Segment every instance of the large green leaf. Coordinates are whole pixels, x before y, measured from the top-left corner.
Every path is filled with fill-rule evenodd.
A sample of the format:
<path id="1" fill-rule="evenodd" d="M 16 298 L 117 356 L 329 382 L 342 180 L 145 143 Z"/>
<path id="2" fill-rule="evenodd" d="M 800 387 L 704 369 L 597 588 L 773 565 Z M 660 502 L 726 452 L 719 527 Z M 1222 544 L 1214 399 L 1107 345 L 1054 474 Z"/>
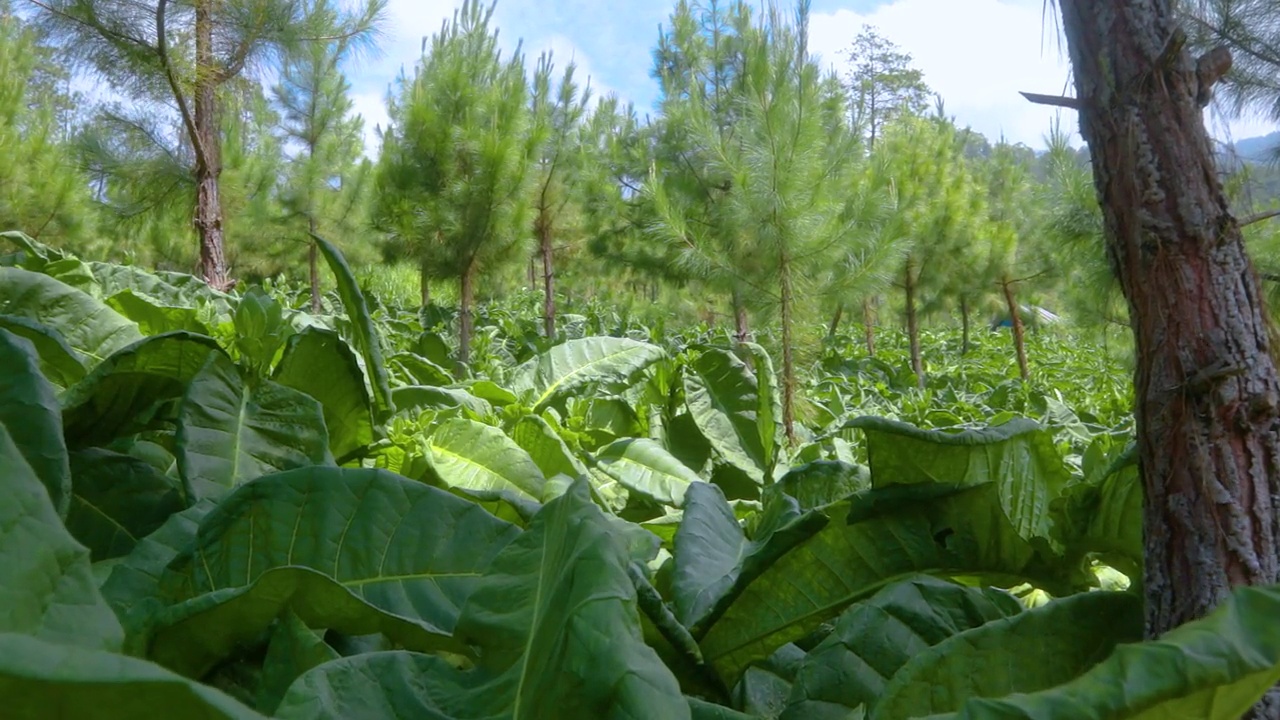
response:
<path id="1" fill-rule="evenodd" d="M 431 455 L 431 466 L 443 485 L 470 491 L 508 491 L 530 500 L 542 501 L 544 493 L 545 477 L 528 453 L 498 428 L 462 418 L 456 418 L 439 425 L 427 440 Z"/>
<path id="2" fill-rule="evenodd" d="M 123 316 L 137 323 L 140 330 L 144 335 L 153 335 L 176 331 L 185 331 L 202 335 L 210 335 L 209 329 L 201 319 L 199 311 L 191 307 L 166 305 L 159 300 L 132 289 L 125 289 L 106 298 L 106 304 Z"/>
<path id="3" fill-rule="evenodd" d="M 447 370 L 432 361 L 413 353 L 403 352 L 391 356 L 388 360 L 389 366 L 397 371 L 399 376 L 404 377 L 409 385 L 436 386 L 443 386 L 452 384 L 454 380 Z"/>
<path id="4" fill-rule="evenodd" d="M 170 516 L 160 528 L 140 540 L 131 552 L 115 566 L 101 588 L 104 597 L 119 617 L 124 618 L 128 631 L 149 621 L 148 613 L 160 604 L 161 586 L 165 570 L 171 562 L 194 543 L 200 522 L 215 506 L 211 500 L 203 500 L 189 508 Z"/>
<path id="5" fill-rule="evenodd" d="M 96 720 L 133 720 L 160 716 L 196 720 L 265 720 L 262 716 L 217 690 L 182 677 L 146 661 L 112 653 L 49 643 L 36 638 L 0 632 L 0 704 L 5 718 L 15 720 L 48 720 L 52 718 L 92 718 Z"/>
<path id="6" fill-rule="evenodd" d="M 354 636 L 381 634 L 400 647 L 423 652 L 443 650 L 461 654 L 468 651 L 444 630 L 418 618 L 404 617 L 380 608 L 358 595 L 361 581 L 378 582 L 378 578 L 340 582 L 295 560 L 299 565 L 270 568 L 246 585 L 222 588 L 162 609 L 149 622 L 148 658 L 188 677 L 200 678 L 243 647 L 251 647 L 284 612 L 298 615 L 307 625 L 326 628 Z"/>
<path id="7" fill-rule="evenodd" d="M 492 407 L 488 402 L 472 395 L 464 389 L 429 386 L 404 386 L 393 389 L 392 394 L 399 415 L 421 412 L 425 410 L 453 410 L 464 408 L 478 417 L 484 417 L 491 413 Z"/>
<path id="8" fill-rule="evenodd" d="M 0 427 L 4 427 L 26 463 L 43 484 L 58 515 L 65 516 L 69 508 L 71 489 L 71 479 L 66 446 L 61 430 L 61 412 L 54 389 L 40 372 L 38 357 L 33 343 L 0 328 Z"/>
<path id="9" fill-rule="evenodd" d="M 874 490 L 869 496 L 833 506 L 827 511 L 833 519 L 825 528 L 779 558 L 754 576 L 736 584 L 726 608 L 701 639 L 704 655 L 731 684 L 752 660 L 766 657 L 783 644 L 800 639 L 853 602 L 869 597 L 882 587 L 917 573 L 982 577 L 1004 581 L 1010 586 L 1026 581 L 1054 591 L 1065 590 L 1069 578 L 1054 556 L 1044 557 L 1042 544 L 1024 540 L 1002 509 L 998 482 L 966 487 L 919 485 L 916 497 L 894 497 L 890 503 L 881 503 Z"/>
<path id="10" fill-rule="evenodd" d="M 700 477 L 669 453 L 659 443 L 643 438 L 626 438 L 612 442 L 599 450 L 594 457 L 598 463 L 597 468 L 628 489 L 658 503 L 679 506 L 683 504 L 686 492 L 694 484 L 703 482 Z"/>
<path id="11" fill-rule="evenodd" d="M 480 649 L 475 669 L 459 670 L 438 657 L 402 652 L 365 654 L 328 663 L 303 675 L 288 692 L 277 716 L 283 718 L 347 718 L 371 714 L 388 717 L 476 719 L 503 718 L 689 718 L 689 708 L 674 677 L 642 639 L 634 588 L 626 570 L 630 554 L 606 517 L 592 502 L 587 481 L 578 481 L 562 496 L 544 506 L 526 531 L 500 553 L 465 605 L 456 635 Z"/>
<path id="12" fill-rule="evenodd" d="M 571 451 L 547 421 L 537 415 L 527 415 L 517 421 L 511 432 L 512 439 L 528 453 L 547 479 L 562 474 L 574 479 L 586 475 L 588 471 L 586 467 Z"/>
<path id="13" fill-rule="evenodd" d="M 89 265 L 101 289 L 101 296 L 110 297 L 128 289 L 154 299 L 167 306 L 176 307 L 197 307 L 203 304 L 211 305 L 217 313 L 229 314 L 235 302 L 234 296 L 213 289 L 201 279 L 189 274 L 166 271 L 148 271 L 132 266 L 90 261 Z"/>
<path id="14" fill-rule="evenodd" d="M 1015 720 L 1159 720 L 1165 718 L 1200 718 L 1206 720 L 1237 720 L 1280 680 L 1280 626 L 1274 621 L 1280 614 L 1280 586 L 1241 588 L 1207 617 L 1172 630 L 1155 641 L 1118 646 L 1108 658 L 1072 681 L 1047 690 L 995 699 L 970 699 L 959 713 L 934 716 L 935 720 Z"/>
<path id="15" fill-rule="evenodd" d="M 754 541 L 748 540 L 720 488 L 712 484 L 700 482 L 690 486 L 686 498 L 683 518 L 674 537 L 674 569 L 671 592 L 679 621 L 689 627 L 695 627 L 710 617 L 738 582 L 747 582 L 779 557 L 823 528 L 828 519 L 815 513 L 800 515 Z"/>
<path id="16" fill-rule="evenodd" d="M 684 377 L 686 403 L 691 416 L 713 448 L 728 462 L 741 470 L 757 483 L 762 483 L 770 473 L 777 453 L 777 421 L 773 414 L 772 398 L 769 393 L 760 393 L 756 377 L 742 360 L 730 352 L 719 349 L 705 350 L 689 367 Z"/>
<path id="17" fill-rule="evenodd" d="M 373 423 L 369 392 L 354 354 L 337 333 L 316 328 L 307 328 L 290 337 L 274 373 L 273 380 L 282 385 L 306 393 L 321 403 L 329 436 L 329 447 L 334 457 L 340 460 L 373 442 Z"/>
<path id="18" fill-rule="evenodd" d="M 665 357 L 665 352 L 657 346 L 624 338 L 602 337 L 590 337 L 567 341 L 525 362 L 514 371 L 511 384 L 515 392 L 531 392 L 534 411 L 539 411 L 554 400 L 590 384 L 624 382 L 640 371 Z"/>
<path id="19" fill-rule="evenodd" d="M 1033 421 L 1019 418 L 1000 426 L 956 433 L 934 430 L 922 430 L 905 423 L 877 418 L 864 417 L 848 422 L 845 427 L 861 429 L 866 437 L 868 458 L 873 488 L 882 489 L 895 485 L 934 484 L 965 487 L 994 482 L 998 487 L 1001 506 L 1023 539 L 1050 537 L 1052 523 L 1050 505 L 1072 479 L 1051 433 Z"/>
<path id="20" fill-rule="evenodd" d="M 22 317 L 47 325 L 60 333 L 70 346 L 94 362 L 99 362 L 142 337 L 137 325 L 90 295 L 44 274 L 8 267 L 0 267 L 0 314 Z"/>
<path id="21" fill-rule="evenodd" d="M 919 577 L 891 585 L 865 601 L 855 604 L 841 616 L 830 635 L 808 654 L 797 675 L 782 720 L 834 720 L 846 718 L 859 707 L 870 709 L 879 700 L 891 678 L 914 657 L 963 631 L 1021 612 L 1022 606 L 1008 593 L 988 588 L 973 588 L 929 577 Z"/>
<path id="22" fill-rule="evenodd" d="M 90 549 L 94 562 L 127 555 L 141 539 L 158 529 L 171 515 L 184 509 L 186 504 L 180 483 L 137 458 L 97 448 L 74 452 L 70 459 L 73 495 L 65 525 L 74 537 Z"/>
<path id="23" fill-rule="evenodd" d="M 964 631 L 918 653 L 897 672 L 884 689 L 871 717 L 875 720 L 901 720 L 957 710 L 966 699 L 976 697 L 1001 697 L 1014 693 L 1035 692 L 1069 682 L 1108 657 L 1118 643 L 1139 641 L 1143 635 L 1142 599 L 1128 592 L 1087 592 L 1054 601 L 1034 609 Z"/>
<path id="24" fill-rule="evenodd" d="M 244 588 L 275 567 L 302 566 L 331 577 L 365 603 L 434 631 L 452 632 L 460 607 L 493 557 L 520 532 L 516 527 L 495 518 L 475 504 L 438 489 L 381 470 L 312 467 L 267 476 L 239 487 L 202 521 L 197 543 L 170 564 L 174 574 L 166 581 L 176 599 L 189 599 L 217 590 Z"/>
<path id="25" fill-rule="evenodd" d="M 0 516 L 0 621 L 0 633 L 20 633 L 81 648 L 117 650 L 124 640 L 121 626 L 99 592 L 90 567 L 89 552 L 67 532 L 50 501 L 48 492 L 15 446 L 4 426 L 0 425 Z"/>
<path id="26" fill-rule="evenodd" d="M 210 485 L 230 488 L 269 473 L 332 462 L 322 408 L 316 400 L 301 392 L 270 381 L 246 383 L 235 365 L 223 355 L 212 355 L 204 368 L 192 379 L 179 410 L 175 455 L 182 479 L 202 497 Z"/>
<path id="27" fill-rule="evenodd" d="M 0 315 L 0 328 L 29 341 L 34 345 L 39 359 L 41 372 L 52 382 L 63 388 L 69 387 L 84 377 L 86 373 L 84 362 L 79 355 L 66 341 L 59 332 L 48 326 L 30 319 L 11 315 Z"/>
<path id="28" fill-rule="evenodd" d="M 383 422 L 394 413 L 395 407 L 392 401 L 387 372 L 380 339 L 371 317 L 366 300 L 354 275 L 341 252 L 329 242 L 313 234 L 313 239 L 335 276 L 338 292 L 353 328 L 355 345 L 363 357 L 371 386 L 377 422 Z"/>
<path id="29" fill-rule="evenodd" d="M 155 412 L 162 404 L 178 400 L 183 396 L 191 379 L 203 368 L 211 355 L 224 353 L 213 339 L 183 332 L 177 332 L 146 338 L 119 352 L 93 369 L 83 380 L 67 390 L 62 396 L 64 433 L 69 446 L 74 448 L 106 444 L 113 440 L 145 429 Z"/>
<path id="30" fill-rule="evenodd" d="M 299 676 L 314 667 L 339 658 L 339 654 L 323 640 L 321 634 L 310 628 L 296 613 L 287 610 L 272 630 L 262 670 L 262 677 L 255 706 L 267 713 L 274 713 L 289 687 Z"/>
<path id="31" fill-rule="evenodd" d="M 1141 577 L 1144 560 L 1143 519 L 1144 490 L 1138 469 L 1136 453 L 1132 447 L 1101 473 L 1100 481 L 1079 483 L 1070 487 L 1055 506 L 1058 535 L 1067 546 L 1068 552 L 1082 556 L 1092 553 L 1134 578 Z"/>

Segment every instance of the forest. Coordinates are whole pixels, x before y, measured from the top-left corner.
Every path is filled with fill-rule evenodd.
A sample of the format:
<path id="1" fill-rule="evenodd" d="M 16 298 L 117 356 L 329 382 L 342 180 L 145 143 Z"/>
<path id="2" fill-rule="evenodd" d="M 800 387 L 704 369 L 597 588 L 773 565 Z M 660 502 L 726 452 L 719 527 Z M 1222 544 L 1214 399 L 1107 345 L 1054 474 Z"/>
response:
<path id="1" fill-rule="evenodd" d="M 986 136 L 958 122 L 908 52 L 868 25 L 833 63 L 810 49 L 810 1 L 679 0 L 652 38 L 653 108 L 598 92 L 571 59 L 509 50 L 492 0 L 461 0 L 386 92 L 387 126 L 371 129 L 355 110 L 350 77 L 378 51 L 389 18 L 386 0 L 0 0 L 0 718 L 558 719 L 1280 718 L 1280 333 L 1280 147 L 1219 142 L 1205 132 L 1205 110 L 1280 119 L 1280 4 L 1272 0 L 1054 0 L 1044 16 L 1072 63 L 1073 95 L 1024 94 L 1061 110 L 1037 148 Z"/>

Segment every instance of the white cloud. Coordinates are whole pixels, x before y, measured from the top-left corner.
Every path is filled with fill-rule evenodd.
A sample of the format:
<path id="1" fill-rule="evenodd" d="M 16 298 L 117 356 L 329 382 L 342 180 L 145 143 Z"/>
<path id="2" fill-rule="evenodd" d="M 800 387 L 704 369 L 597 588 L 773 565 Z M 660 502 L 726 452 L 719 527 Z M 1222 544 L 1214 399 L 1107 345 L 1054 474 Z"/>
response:
<path id="1" fill-rule="evenodd" d="M 996 0 L 898 0 L 864 16 L 845 9 L 812 17 L 811 45 L 827 61 L 845 68 L 844 52 L 864 25 L 871 24 L 910 55 L 932 89 L 943 96 L 948 114 L 995 140 L 1002 134 L 1009 140 L 1039 147 L 1056 111 L 1029 103 L 1017 93 L 1023 91 L 1060 95 L 1069 79 L 1069 65 L 1064 48 L 1058 45 L 1051 20 L 1047 25 L 1038 8 Z M 1064 126 L 1073 127 L 1074 117 L 1064 117 Z"/>
<path id="2" fill-rule="evenodd" d="M 1042 3 L 1013 0 L 898 0 L 882 5 L 869 14 L 860 15 L 848 10 L 814 14 L 811 21 L 811 44 L 815 52 L 841 69 L 845 67 L 844 52 L 864 25 L 869 23 L 911 55 L 931 88 L 943 96 L 947 113 L 995 141 L 1002 133 L 1007 140 L 1041 148 L 1054 116 L 1060 114 L 1064 129 L 1074 132 L 1077 127 L 1076 113 L 1033 104 L 1018 94 L 1020 90 L 1044 94 L 1074 94 L 1065 42 L 1057 33 L 1058 23 L 1052 15 L 1044 15 Z M 1220 137 L 1243 138 L 1274 131 L 1274 124 L 1248 120 L 1226 122 L 1211 111 L 1205 114 L 1211 132 Z"/>

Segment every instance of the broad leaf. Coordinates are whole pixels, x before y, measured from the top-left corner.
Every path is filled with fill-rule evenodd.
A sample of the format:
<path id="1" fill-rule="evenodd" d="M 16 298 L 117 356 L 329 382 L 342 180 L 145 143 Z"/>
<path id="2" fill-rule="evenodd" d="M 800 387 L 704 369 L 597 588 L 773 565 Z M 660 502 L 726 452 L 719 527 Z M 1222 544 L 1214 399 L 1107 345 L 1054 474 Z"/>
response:
<path id="1" fill-rule="evenodd" d="M 855 601 L 868 597 L 885 585 L 918 573 L 988 577 L 1012 586 L 1024 581 L 1055 592 L 1066 591 L 1063 579 L 1069 575 L 1053 558 L 1042 555 L 1042 545 L 1024 540 L 1002 509 L 999 484 L 993 482 L 965 488 L 921 484 L 917 496 L 895 497 L 888 503 L 880 502 L 875 493 L 830 507 L 831 522 L 822 530 L 776 560 L 744 584 L 739 581 L 727 607 L 701 639 L 704 654 L 728 682 L 734 682 L 751 661 L 766 657 L 783 644 L 802 638 Z"/>
<path id="2" fill-rule="evenodd" d="M 681 506 L 687 491 L 694 484 L 702 482 L 701 478 L 669 453 L 659 443 L 643 438 L 627 438 L 611 443 L 597 452 L 598 469 L 614 479 L 629 490 L 661 504 Z"/>
<path id="3" fill-rule="evenodd" d="M 689 627 L 697 627 L 721 607 L 735 585 L 747 582 L 779 557 L 823 528 L 828 520 L 819 514 L 798 515 L 755 541 L 749 541 L 719 487 L 709 483 L 697 483 L 689 487 L 683 518 L 674 537 L 674 572 L 671 591 L 679 621 Z"/>
<path id="4" fill-rule="evenodd" d="M 570 450 L 545 419 L 535 415 L 529 415 L 521 418 L 515 425 L 511 433 L 512 439 L 530 455 L 545 477 L 550 478 L 562 474 L 574 479 L 587 475 L 587 468 Z"/>
<path id="5" fill-rule="evenodd" d="M 865 417 L 848 422 L 845 427 L 861 429 L 866 436 L 868 457 L 873 487 L 881 490 L 890 486 L 929 483 L 959 487 L 993 483 L 998 487 L 1000 504 L 1022 538 L 1049 537 L 1051 530 L 1050 505 L 1071 479 L 1051 433 L 1033 421 L 1019 418 L 1000 426 L 956 433 L 933 430 L 922 430 L 901 422 Z"/>
<path id="6" fill-rule="evenodd" d="M 0 532 L 0 633 L 21 633 L 83 649 L 119 649 L 123 639 L 121 626 L 99 592 L 90 567 L 89 552 L 67 532 L 52 505 L 46 489 L 17 449 L 5 428 L 0 427 Z"/>
<path id="7" fill-rule="evenodd" d="M 89 265 L 101 289 L 102 297 L 110 297 L 128 289 L 158 301 L 164 305 L 172 307 L 197 307 L 203 304 L 211 305 L 218 313 L 229 314 L 236 302 L 233 296 L 213 289 L 201 279 L 189 274 L 166 271 L 148 271 L 132 266 L 90 261 Z"/>
<path id="8" fill-rule="evenodd" d="M 179 409 L 175 454 L 182 478 L 200 497 L 209 492 L 208 485 L 230 488 L 269 473 L 331 462 L 322 408 L 316 400 L 305 394 L 270 381 L 247 384 L 233 363 L 223 355 L 213 355 L 207 364 L 192 380 Z"/>
<path id="9" fill-rule="evenodd" d="M 64 517 L 70 507 L 71 479 L 66 446 L 61 430 L 61 412 L 54 389 L 40 372 L 37 354 L 33 343 L 0 328 L 0 428 L 4 428 L 29 467 L 42 483 L 57 514 Z"/>
<path id="10" fill-rule="evenodd" d="M 201 321 L 199 311 L 191 307 L 165 305 L 160 301 L 145 294 L 131 289 L 126 289 L 112 295 L 105 300 L 106 304 L 128 319 L 137 323 L 141 332 L 145 335 L 155 335 L 175 331 L 185 331 L 202 335 L 210 335 L 208 327 Z"/>
<path id="11" fill-rule="evenodd" d="M 363 357 L 372 390 L 376 419 L 381 423 L 395 412 L 380 340 L 372 320 L 365 298 L 347 262 L 339 250 L 332 244 L 316 235 L 311 235 L 335 276 L 338 292 L 353 328 L 355 345 Z"/>
<path id="12" fill-rule="evenodd" d="M 41 323 L 58 331 L 71 347 L 88 357 L 93 362 L 99 362 L 142 337 L 137 325 L 86 293 L 46 275 L 10 267 L 0 267 L 0 314 L 18 316 Z"/>
<path id="13" fill-rule="evenodd" d="M 635 374 L 665 357 L 665 352 L 657 346 L 623 338 L 603 337 L 590 337 L 565 342 L 533 358 L 516 368 L 510 385 L 517 392 L 531 392 L 535 413 L 548 404 L 589 384 L 625 382 Z"/>
<path id="14" fill-rule="evenodd" d="M 36 638 L 0 632 L 0 706 L 4 707 L 4 717 L 16 720 L 46 720 L 50 718 L 93 718 L 97 720 L 131 720 L 157 716 L 158 711 L 167 717 L 207 720 L 266 720 L 262 716 L 215 689 L 182 677 L 144 660 L 106 652 L 50 643 Z"/>
<path id="15" fill-rule="evenodd" d="M 354 354 L 336 333 L 315 328 L 308 328 L 290 337 L 273 375 L 274 382 L 305 393 L 321 403 L 332 455 L 340 460 L 373 442 L 373 424 L 369 392 Z"/>
<path id="16" fill-rule="evenodd" d="M 613 532 L 613 526 L 592 502 L 586 481 L 579 481 L 564 495 L 543 507 L 528 529 L 501 552 L 467 602 L 457 626 L 457 635 L 481 650 L 474 670 L 458 670 L 439 657 L 403 652 L 374 653 L 333 661 L 304 674 L 288 693 L 277 715 L 282 718 L 348 718 L 372 711 L 389 717 L 480 718 L 690 718 L 689 709 L 673 676 L 642 639 L 634 589 L 627 574 L 628 552 Z"/>
<path id="17" fill-rule="evenodd" d="M 447 370 L 433 362 L 414 353 L 403 352 L 395 354 L 388 359 L 388 366 L 396 370 L 398 375 L 406 379 L 408 385 L 435 386 L 443 386 L 452 384 L 454 380 Z"/>
<path id="18" fill-rule="evenodd" d="M 27 318 L 9 315 L 0 315 L 0 329 L 24 338 L 32 343 L 38 356 L 41 371 L 50 381 L 63 388 L 69 387 L 83 378 L 86 373 L 86 368 L 80 356 L 66 341 L 59 332 L 45 325 Z"/>
<path id="19" fill-rule="evenodd" d="M 437 427 L 427 440 L 431 453 L 431 466 L 440 483 L 448 487 L 476 491 L 509 491 L 534 501 L 543 501 L 545 477 L 528 453 L 498 428 L 462 418 L 454 418 Z"/>
<path id="20" fill-rule="evenodd" d="M 275 567 L 302 566 L 329 576 L 367 604 L 433 630 L 452 632 L 460 606 L 474 588 L 479 574 L 520 530 L 493 517 L 477 505 L 430 486 L 378 470 L 312 467 L 271 475 L 239 487 L 202 521 L 197 544 L 170 564 L 175 574 L 167 582 L 175 598 L 187 599 L 218 590 L 244 588 Z"/>
<path id="21" fill-rule="evenodd" d="M 1088 592 L 1053 601 L 1040 607 L 961 632 L 913 656 L 886 685 L 871 717 L 875 720 L 901 720 L 957 710 L 966 699 L 976 697 L 996 697 L 1042 690 L 1070 681 L 1107 658 L 1118 643 L 1141 641 L 1143 624 L 1141 598 L 1128 592 Z"/>
<path id="22" fill-rule="evenodd" d="M 492 408 L 488 402 L 474 396 L 463 389 L 428 386 L 404 386 L 393 389 L 392 395 L 399 414 L 414 413 L 424 410 L 447 410 L 465 408 L 479 418 L 491 414 Z"/>
<path id="23" fill-rule="evenodd" d="M 915 656 L 964 631 L 1021 612 L 1022 606 L 1009 594 L 989 588 L 973 588 L 929 577 L 919 577 L 889 586 L 867 600 L 856 604 L 843 613 L 830 635 L 807 655 L 795 680 L 783 720 L 833 720 L 846 717 L 860 707 L 870 709 L 879 700 L 891 678 Z"/>
<path id="24" fill-rule="evenodd" d="M 85 378 L 62 395 L 64 432 L 69 446 L 74 448 L 106 444 L 115 438 L 127 436 L 145 428 L 161 405 L 180 399 L 186 391 L 188 384 L 205 365 L 211 355 L 226 355 L 212 338 L 180 332 L 146 338 L 119 352 L 93 369 Z"/>
<path id="25" fill-rule="evenodd" d="M 338 653 L 322 639 L 321 634 L 313 630 L 295 613 L 287 610 L 272 630 L 263 666 L 256 707 L 268 713 L 274 713 L 289 687 L 299 676 L 312 668 L 340 657 Z"/>
<path id="26" fill-rule="evenodd" d="M 142 538 L 157 530 L 172 514 L 185 510 L 186 504 L 180 484 L 137 458 L 97 448 L 74 452 L 70 459 L 73 487 L 72 504 L 65 524 L 74 537 L 90 549 L 94 562 L 129 554 Z"/>
<path id="27" fill-rule="evenodd" d="M 703 352 L 690 366 L 684 377 L 685 396 L 690 415 L 712 447 L 728 462 L 744 472 L 756 483 L 762 483 L 771 472 L 777 449 L 777 421 L 772 412 L 773 408 L 771 396 L 766 392 L 762 398 L 755 377 L 745 363 L 727 350 L 710 349 Z"/>
<path id="28" fill-rule="evenodd" d="M 267 569 L 248 584 L 214 590 L 163 609 L 150 620 L 148 658 L 188 677 L 201 677 L 243 647 L 252 646 L 283 613 L 295 613 L 308 625 L 332 629 L 353 636 L 381 634 L 400 647 L 425 652 L 444 650 L 460 654 L 468 652 L 443 629 L 418 618 L 404 617 L 380 608 L 358 595 L 360 584 L 370 578 L 340 582 L 296 560 L 297 565 Z"/>
<path id="29" fill-rule="evenodd" d="M 998 699 L 971 699 L 959 713 L 935 716 L 935 720 L 1004 720 L 1011 719 L 1064 720 L 1080 718 L 1091 720 L 1157 720 L 1161 718 L 1203 718 L 1207 720 L 1237 720 L 1280 680 L 1280 627 L 1273 620 L 1280 615 L 1280 586 L 1240 588 L 1207 617 L 1172 630 L 1155 641 L 1119 646 L 1107 659 L 1071 681 L 1050 689 Z"/>
<path id="30" fill-rule="evenodd" d="M 211 500 L 202 500 L 191 507 L 169 517 L 161 527 L 138 542 L 134 549 L 118 563 L 102 586 L 102 594 L 119 617 L 124 618 L 128 631 L 134 631 L 135 623 L 143 624 L 150 619 L 145 614 L 160 603 L 161 585 L 165 570 L 178 555 L 189 549 L 195 540 L 200 522 L 215 506 Z"/>

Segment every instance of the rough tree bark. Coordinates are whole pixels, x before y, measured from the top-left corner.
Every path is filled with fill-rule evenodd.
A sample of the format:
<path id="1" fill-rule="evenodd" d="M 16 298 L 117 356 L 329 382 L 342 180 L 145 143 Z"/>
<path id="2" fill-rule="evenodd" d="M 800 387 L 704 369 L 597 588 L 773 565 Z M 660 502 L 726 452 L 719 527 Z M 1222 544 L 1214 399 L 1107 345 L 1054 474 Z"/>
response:
<path id="1" fill-rule="evenodd" d="M 1025 331 L 1020 312 L 1015 295 L 1012 282 L 1006 280 L 1001 283 L 1007 307 L 1011 318 L 1011 332 L 1021 379 L 1025 382 L 1029 380 L 1030 376 L 1025 349 Z"/>
<path id="2" fill-rule="evenodd" d="M 197 69 L 193 103 L 194 143 L 198 148 L 195 175 L 197 194 L 194 223 L 199 236 L 201 273 L 207 284 L 218 290 L 227 290 L 233 285 L 228 276 L 224 252 L 223 215 L 219 192 L 221 168 L 220 138 L 217 114 L 217 80 L 213 41 L 213 23 L 211 3 L 206 0 L 195 3 L 195 57 Z"/>
<path id="3" fill-rule="evenodd" d="M 904 282 L 907 327 L 909 336 L 910 360 L 912 368 L 917 377 L 917 383 L 920 388 L 925 387 L 925 376 L 921 354 L 917 313 L 915 303 L 915 277 L 912 258 L 908 258 L 906 262 Z"/>
<path id="4" fill-rule="evenodd" d="M 1201 110 L 1210 83 L 1229 65 L 1229 53 L 1221 47 L 1194 63 L 1185 51 L 1170 0 L 1059 0 L 1076 86 L 1081 132 L 1091 151 L 1095 184 L 1105 219 L 1108 256 L 1128 301 L 1137 354 L 1135 392 L 1139 460 L 1144 486 L 1146 633 L 1150 638 L 1211 611 L 1237 586 L 1274 583 L 1280 578 L 1277 557 L 1280 450 L 1280 392 L 1258 278 L 1246 254 L 1238 222 L 1231 213 L 1218 178 Z M 1274 691 L 1254 712 L 1254 717 L 1280 717 Z"/>
<path id="5" fill-rule="evenodd" d="M 962 341 L 961 356 L 967 355 L 970 348 L 970 312 L 967 298 L 963 297 L 960 300 L 960 305 L 962 320 Z"/>
<path id="6" fill-rule="evenodd" d="M 794 297 L 792 284 L 790 259 L 786 251 L 782 250 L 779 255 L 779 275 L 781 295 L 781 323 L 783 363 L 783 425 L 787 439 L 791 446 L 796 445 L 796 436 L 794 426 L 794 400 L 796 387 L 792 339 Z"/>
<path id="7" fill-rule="evenodd" d="M 874 298 L 865 298 L 862 304 L 863 313 L 864 341 L 868 356 L 875 356 L 874 302 Z"/>
<path id="8" fill-rule="evenodd" d="M 537 227 L 543 270 L 544 300 L 544 328 L 547 339 L 554 339 L 556 335 L 556 306 L 554 296 L 554 280 L 552 234 L 549 221 L 547 222 L 539 222 Z"/>
<path id="9" fill-rule="evenodd" d="M 732 293 L 732 304 L 734 313 L 735 325 L 735 339 L 740 343 L 749 341 L 751 339 L 749 326 L 749 322 L 746 305 L 739 290 L 735 288 Z"/>
<path id="10" fill-rule="evenodd" d="M 424 262 L 420 264 L 420 294 L 421 304 L 424 308 L 430 305 L 431 300 L 430 291 L 430 270 L 427 264 Z"/>
<path id="11" fill-rule="evenodd" d="M 462 273 L 460 279 L 460 319 L 459 342 L 459 358 L 463 366 L 470 362 L 470 344 L 473 330 L 472 325 L 473 286 L 474 266 L 469 264 Z"/>
<path id="12" fill-rule="evenodd" d="M 308 259 L 310 287 L 311 309 L 314 314 L 319 314 L 322 310 L 320 295 L 318 257 L 318 245 L 313 238 L 309 245 L 309 255 Z M 308 218 L 309 235 L 314 236 L 317 230 L 314 218 Z"/>
<path id="13" fill-rule="evenodd" d="M 828 328 L 827 338 L 833 338 L 836 336 L 844 311 L 844 303 L 839 303 Z"/>

